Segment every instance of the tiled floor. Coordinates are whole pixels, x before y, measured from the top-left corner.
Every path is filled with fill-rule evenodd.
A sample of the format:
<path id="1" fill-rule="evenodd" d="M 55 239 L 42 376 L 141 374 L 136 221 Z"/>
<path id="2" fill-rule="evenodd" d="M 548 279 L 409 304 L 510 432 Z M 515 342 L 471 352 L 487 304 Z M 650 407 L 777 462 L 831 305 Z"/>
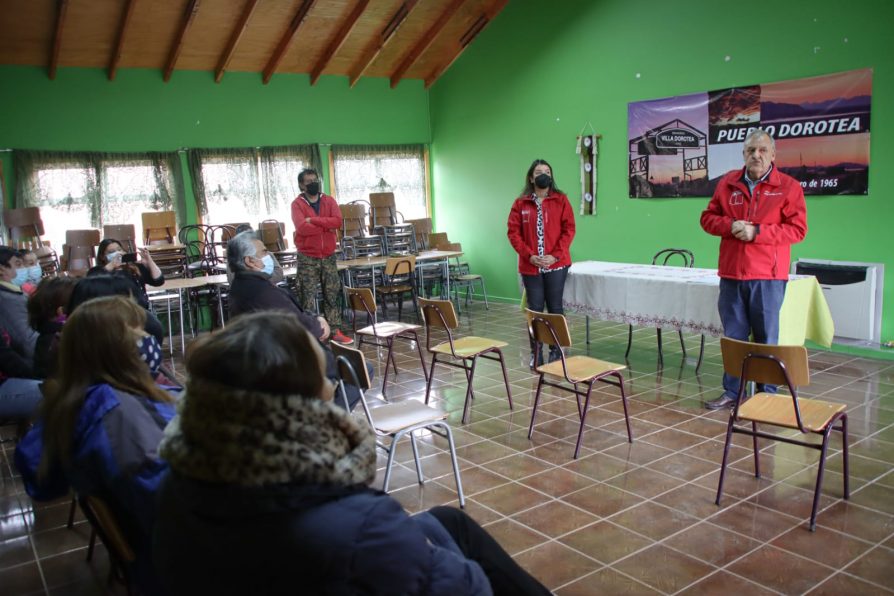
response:
<path id="1" fill-rule="evenodd" d="M 894 590 L 894 362 L 822 352 L 811 352 L 812 383 L 802 394 L 848 403 L 851 439 L 851 500 L 842 500 L 840 440 L 833 438 L 816 533 L 807 530 L 818 452 L 762 441 L 762 479 L 754 479 L 749 442 L 737 439 L 722 505 L 713 504 L 727 412 L 709 413 L 701 402 L 719 395 L 721 367 L 717 340 L 709 338 L 700 375 L 693 371 L 698 339 L 687 335 L 688 353 L 684 360 L 675 334 L 665 334 L 665 368 L 657 369 L 654 330 L 637 330 L 626 376 L 634 443 L 627 443 L 621 406 L 616 390 L 606 385 L 594 395 L 579 460 L 572 459 L 578 419 L 572 396 L 550 391 L 543 400 L 532 441 L 526 438 L 536 381 L 527 367 L 528 351 L 524 325 L 517 305 L 493 304 L 488 312 L 477 302 L 462 317 L 461 333 L 504 339 L 514 406 L 510 412 L 498 364 L 484 361 L 475 375 L 475 396 L 469 425 L 460 424 L 465 389 L 463 373 L 445 368 L 436 371 L 435 401 L 451 414 L 469 513 L 484 525 L 516 559 L 558 594 L 881 594 Z M 92 565 L 84 561 L 88 531 L 83 521 L 66 529 L 67 503 L 32 504 L 11 466 L 12 446 L 5 443 L 0 478 L 0 588 L 3 594 L 50 593 L 103 594 L 108 561 L 100 547 Z M 410 447 L 402 444 L 390 491 L 411 513 L 457 500 L 444 440 L 427 435 L 420 443 L 427 483 L 417 485 Z M 589 355 L 623 363 L 627 326 L 593 322 Z M 402 347 L 400 373 L 387 393 L 394 400 L 418 397 L 425 389 L 416 354 Z M 571 315 L 576 354 L 586 353 L 583 317 Z M 381 362 L 385 352 L 366 348 L 369 359 Z"/>

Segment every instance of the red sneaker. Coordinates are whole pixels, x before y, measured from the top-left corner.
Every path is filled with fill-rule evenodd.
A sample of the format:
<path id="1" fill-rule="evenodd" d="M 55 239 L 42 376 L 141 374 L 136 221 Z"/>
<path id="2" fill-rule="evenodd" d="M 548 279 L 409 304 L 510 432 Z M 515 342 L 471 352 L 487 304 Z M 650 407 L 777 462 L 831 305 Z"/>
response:
<path id="1" fill-rule="evenodd" d="M 337 330 L 331 334 L 330 341 L 340 344 L 345 345 L 350 345 L 354 343 L 354 340 L 349 337 L 341 332 L 341 330 Z"/>

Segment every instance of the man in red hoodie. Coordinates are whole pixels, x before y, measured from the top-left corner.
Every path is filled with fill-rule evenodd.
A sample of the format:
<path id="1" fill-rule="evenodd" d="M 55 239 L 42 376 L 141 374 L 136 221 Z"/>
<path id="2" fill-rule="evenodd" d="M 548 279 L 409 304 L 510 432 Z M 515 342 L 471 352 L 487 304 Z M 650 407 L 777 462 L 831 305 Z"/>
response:
<path id="1" fill-rule="evenodd" d="M 777 344 L 779 329 L 779 314 L 788 278 L 791 245 L 804 239 L 807 231 L 806 207 L 802 187 L 797 180 L 779 171 L 775 164 L 775 144 L 773 138 L 761 129 L 756 129 L 746 136 L 743 152 L 745 163 L 744 169 L 730 171 L 720 179 L 712 199 L 701 217 L 701 226 L 708 233 L 721 237 L 718 272 L 720 279 L 719 311 L 725 335 L 734 339 L 748 341 L 751 335 L 757 343 Z M 708 409 L 732 408 L 739 390 L 739 378 L 724 374 L 723 380 L 724 394 L 705 404 Z M 760 389 L 767 392 L 775 392 L 776 388 L 768 385 Z"/>
<path id="2" fill-rule="evenodd" d="M 337 298 L 342 291 L 342 284 L 337 269 L 335 253 L 337 244 L 336 231 L 342 227 L 342 219 L 340 209 L 334 198 L 321 192 L 321 186 L 318 174 L 314 169 L 304 169 L 298 176 L 299 187 L 302 192 L 291 204 L 291 215 L 295 227 L 294 240 L 297 251 L 297 276 L 302 309 L 314 313 L 317 287 L 321 287 L 323 296 L 322 313 L 332 330 L 331 341 L 343 344 L 350 344 L 354 341 L 342 332 L 343 319 Z"/>

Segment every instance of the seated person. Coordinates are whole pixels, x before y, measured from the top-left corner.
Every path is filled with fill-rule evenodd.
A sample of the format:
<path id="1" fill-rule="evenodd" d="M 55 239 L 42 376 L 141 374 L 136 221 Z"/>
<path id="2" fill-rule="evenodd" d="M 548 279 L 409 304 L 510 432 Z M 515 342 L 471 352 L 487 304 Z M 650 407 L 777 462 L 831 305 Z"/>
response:
<path id="1" fill-rule="evenodd" d="M 31 296 L 44 275 L 37 256 L 35 252 L 30 251 L 23 251 L 21 255 L 23 266 L 27 271 L 25 283 L 21 286 L 26 295 Z"/>
<path id="2" fill-rule="evenodd" d="M 40 387 L 40 381 L 36 379 L 30 362 L 10 346 L 9 334 L 0 327 L 0 419 L 17 419 L 23 423 L 31 418 L 42 398 Z"/>
<path id="3" fill-rule="evenodd" d="M 330 330 L 325 318 L 309 314 L 302 309 L 297 300 L 287 289 L 277 287 L 269 282 L 274 267 L 272 258 L 265 246 L 253 232 L 247 231 L 234 236 L 228 243 L 227 248 L 228 267 L 234 274 L 229 293 L 229 310 L 231 318 L 248 312 L 276 310 L 291 313 L 320 343 L 329 339 Z M 323 347 L 327 364 L 327 377 L 333 380 L 337 378 L 337 370 L 334 357 L 330 349 Z M 354 385 L 346 385 L 349 407 L 353 408 L 359 400 L 359 391 Z M 335 401 L 340 405 L 345 404 L 341 398 Z M 372 368 L 368 364 L 370 374 L 372 377 Z"/>
<path id="4" fill-rule="evenodd" d="M 124 263 L 123 259 L 125 252 L 120 242 L 114 239 L 107 238 L 100 242 L 97 252 L 97 265 L 89 270 L 87 275 L 108 274 L 122 277 L 132 284 L 132 294 L 139 305 L 148 310 L 149 302 L 146 285 L 157 287 L 164 284 L 164 276 L 147 249 L 142 248 L 138 251 L 140 262 Z"/>
<path id="5" fill-rule="evenodd" d="M 51 375 L 56 370 L 55 361 L 59 338 L 66 316 L 66 309 L 79 279 L 62 276 L 45 278 L 38 285 L 28 301 L 29 324 L 38 334 L 34 352 L 33 371 L 35 378 L 43 379 Z"/>
<path id="6" fill-rule="evenodd" d="M 27 298 L 21 287 L 27 280 L 27 270 L 23 265 L 20 251 L 6 246 L 0 246 L 0 328 L 4 329 L 9 337 L 9 346 L 29 362 L 33 360 L 35 345 L 39 334 L 28 326 Z"/>
<path id="7" fill-rule="evenodd" d="M 370 427 L 332 404 L 333 388 L 325 373 L 325 359 L 321 346 L 295 318 L 264 312 L 239 317 L 224 329 L 197 339 L 186 357 L 187 389 L 178 415 L 166 429 L 160 452 L 172 469 L 160 488 L 153 555 L 162 584 L 173 594 L 427 594 L 431 595 L 548 594 L 547 590 L 515 564 L 496 542 L 462 511 L 444 507 L 411 518 L 394 498 L 368 487 L 376 475 L 376 442 Z"/>
<path id="8" fill-rule="evenodd" d="M 53 499 L 67 494 L 71 486 L 79 496 L 97 495 L 108 504 L 137 557 L 133 571 L 137 582 L 147 594 L 158 593 L 149 557 L 152 529 L 155 519 L 155 492 L 169 466 L 158 457 L 157 450 L 164 428 L 174 414 L 174 398 L 155 384 L 135 346 L 145 320 L 145 311 L 129 298 L 113 296 L 94 299 L 79 306 L 67 320 L 61 337 L 57 375 L 46 382 L 39 420 L 18 445 L 15 454 L 15 464 L 22 476 L 27 493 L 36 500 Z"/>
<path id="9" fill-rule="evenodd" d="M 97 297 L 116 295 L 130 297 L 138 302 L 133 292 L 133 284 L 125 278 L 119 275 L 95 274 L 80 280 L 76 286 L 66 309 L 66 314 L 71 315 L 80 304 Z M 160 322 L 151 311 L 146 310 L 146 316 L 145 331 L 154 337 L 161 346 L 165 336 L 164 330 Z"/>
<path id="10" fill-rule="evenodd" d="M 284 273 L 281 265 L 274 254 L 268 252 L 273 260 L 273 271 L 270 277 L 270 283 L 277 285 L 284 281 Z M 241 224 L 235 227 L 236 235 L 246 232 L 254 232 L 251 226 L 247 224 Z M 226 271 L 228 283 L 232 283 L 235 273 L 230 269 L 229 264 L 227 264 Z"/>

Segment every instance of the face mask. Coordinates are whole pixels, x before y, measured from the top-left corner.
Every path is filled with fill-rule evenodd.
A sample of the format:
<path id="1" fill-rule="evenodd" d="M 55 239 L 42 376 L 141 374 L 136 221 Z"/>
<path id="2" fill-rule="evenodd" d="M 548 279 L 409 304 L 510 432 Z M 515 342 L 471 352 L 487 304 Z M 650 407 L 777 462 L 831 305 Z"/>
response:
<path id="1" fill-rule="evenodd" d="M 106 256 L 106 261 L 109 263 L 121 258 L 123 254 L 121 251 L 112 251 L 114 252 L 107 253 Z"/>
<path id="2" fill-rule="evenodd" d="M 311 182 L 306 185 L 306 191 L 308 195 L 314 196 L 318 195 L 320 191 L 320 186 L 319 182 Z"/>
<path id="3" fill-rule="evenodd" d="M 535 177 L 534 182 L 537 188 L 544 189 L 549 188 L 552 182 L 550 175 L 543 173 Z"/>
<path id="4" fill-rule="evenodd" d="M 27 281 L 35 284 L 39 283 L 42 277 L 42 270 L 39 265 L 35 265 L 27 268 Z"/>
<path id="5" fill-rule="evenodd" d="M 261 259 L 263 264 L 263 273 L 269 276 L 272 276 L 274 269 L 274 261 L 271 255 L 267 254 Z"/>
<path id="6" fill-rule="evenodd" d="M 161 348 L 156 338 L 150 334 L 139 338 L 136 342 L 141 359 L 146 363 L 152 373 L 157 373 L 162 361 Z"/>
<path id="7" fill-rule="evenodd" d="M 28 280 L 28 268 L 17 268 L 15 277 L 11 281 L 11 283 L 19 287 L 25 284 Z"/>

